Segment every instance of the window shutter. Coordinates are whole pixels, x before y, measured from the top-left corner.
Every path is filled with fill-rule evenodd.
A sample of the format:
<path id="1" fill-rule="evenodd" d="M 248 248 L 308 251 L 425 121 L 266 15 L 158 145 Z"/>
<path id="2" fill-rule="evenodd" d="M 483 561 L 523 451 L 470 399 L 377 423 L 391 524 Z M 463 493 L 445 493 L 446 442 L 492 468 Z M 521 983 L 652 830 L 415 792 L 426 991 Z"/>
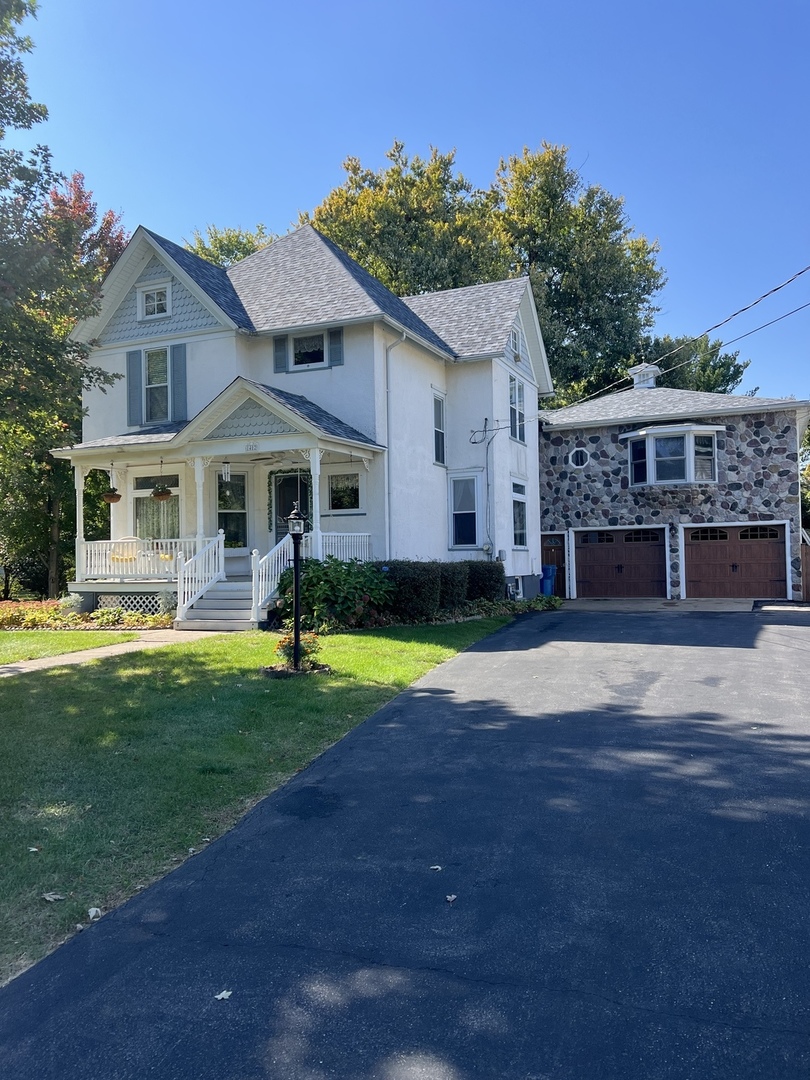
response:
<path id="1" fill-rule="evenodd" d="M 274 337 L 274 373 L 283 373 L 287 371 L 287 340 L 286 336 Z"/>
<path id="2" fill-rule="evenodd" d="M 171 346 L 171 399 L 172 403 L 171 418 L 175 422 L 187 420 L 187 388 L 186 365 L 186 344 L 176 344 Z"/>
<path id="3" fill-rule="evenodd" d="M 128 426 L 143 426 L 143 384 L 142 355 L 141 350 L 128 351 L 126 357 L 127 387 L 127 420 Z"/>
<path id="4" fill-rule="evenodd" d="M 344 362 L 343 353 L 343 342 L 342 329 L 337 329 L 329 332 L 329 367 L 342 366 Z"/>

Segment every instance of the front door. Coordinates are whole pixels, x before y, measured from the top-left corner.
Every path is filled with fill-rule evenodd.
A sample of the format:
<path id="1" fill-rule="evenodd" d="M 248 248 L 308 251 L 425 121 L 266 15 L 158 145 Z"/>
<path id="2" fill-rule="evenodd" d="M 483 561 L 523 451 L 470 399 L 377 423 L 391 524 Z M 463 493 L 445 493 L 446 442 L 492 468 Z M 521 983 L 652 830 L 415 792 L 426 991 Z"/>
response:
<path id="1" fill-rule="evenodd" d="M 295 503 L 299 503 L 299 509 L 307 518 L 306 531 L 311 531 L 310 478 L 308 474 L 297 473 L 279 475 L 275 476 L 273 505 L 274 509 L 275 543 L 279 543 L 288 533 L 287 519 L 292 512 Z"/>

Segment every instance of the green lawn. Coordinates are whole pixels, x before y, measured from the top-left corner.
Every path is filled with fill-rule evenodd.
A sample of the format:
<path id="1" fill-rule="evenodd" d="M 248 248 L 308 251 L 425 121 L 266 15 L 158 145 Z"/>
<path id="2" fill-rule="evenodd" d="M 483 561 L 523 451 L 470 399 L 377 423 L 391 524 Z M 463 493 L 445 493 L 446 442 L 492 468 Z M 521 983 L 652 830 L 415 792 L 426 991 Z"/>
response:
<path id="1" fill-rule="evenodd" d="M 332 666 L 332 674 L 273 681 L 259 674 L 259 666 L 273 664 L 276 635 L 259 633 L 228 635 L 0 680 L 0 952 L 0 983 L 46 953 L 86 920 L 90 906 L 108 911 L 232 825 L 256 800 L 271 791 L 423 673 L 509 621 L 501 618 L 443 626 L 394 628 L 325 637 L 320 660 Z M 51 904 L 40 898 L 50 891 L 66 898 Z"/>
<path id="2" fill-rule="evenodd" d="M 24 631 L 0 631 L 0 665 L 64 654 L 132 640 L 139 636 L 137 632 L 91 631 L 61 631 L 28 630 Z"/>

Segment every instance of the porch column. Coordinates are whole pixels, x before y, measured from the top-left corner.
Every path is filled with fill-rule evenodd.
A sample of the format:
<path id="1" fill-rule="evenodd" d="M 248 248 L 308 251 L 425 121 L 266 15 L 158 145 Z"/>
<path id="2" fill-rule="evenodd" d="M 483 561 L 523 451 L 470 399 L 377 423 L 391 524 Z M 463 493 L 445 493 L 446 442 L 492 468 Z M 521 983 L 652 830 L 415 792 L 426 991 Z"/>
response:
<path id="1" fill-rule="evenodd" d="M 74 465 L 74 478 L 76 497 L 76 529 L 75 552 L 75 578 L 77 582 L 85 581 L 85 550 L 83 502 L 84 484 L 86 472 L 83 466 Z"/>
<path id="2" fill-rule="evenodd" d="M 196 528 L 197 550 L 202 549 L 204 536 L 204 489 L 205 469 L 210 459 L 199 457 L 194 457 L 194 467 L 196 494 Z"/>
<path id="3" fill-rule="evenodd" d="M 323 558 L 323 548 L 320 517 L 320 472 L 321 458 L 324 451 L 316 447 L 304 452 L 309 459 L 312 488 L 312 497 L 313 551 L 314 557 L 320 560 Z"/>

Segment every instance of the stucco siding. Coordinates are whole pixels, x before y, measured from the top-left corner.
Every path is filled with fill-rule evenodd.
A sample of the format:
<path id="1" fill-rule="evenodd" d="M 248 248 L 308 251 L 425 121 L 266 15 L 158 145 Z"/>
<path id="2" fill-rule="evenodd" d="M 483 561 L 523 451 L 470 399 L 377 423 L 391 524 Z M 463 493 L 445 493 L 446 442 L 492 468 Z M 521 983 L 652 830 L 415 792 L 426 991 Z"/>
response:
<path id="1" fill-rule="evenodd" d="M 797 436 L 795 415 L 787 412 L 767 412 L 738 417 L 701 418 L 701 424 L 717 427 L 717 483 L 630 486 L 627 442 L 619 437 L 635 427 L 621 426 L 540 433 L 540 490 L 542 531 L 625 526 L 667 526 L 671 553 L 669 572 L 672 596 L 680 594 L 682 579 L 682 557 L 679 546 L 679 525 L 747 521 L 786 521 L 790 523 L 792 586 L 793 596 L 801 596 L 800 513 Z M 589 458 L 584 468 L 574 468 L 568 458 L 576 448 L 586 449 Z"/>

